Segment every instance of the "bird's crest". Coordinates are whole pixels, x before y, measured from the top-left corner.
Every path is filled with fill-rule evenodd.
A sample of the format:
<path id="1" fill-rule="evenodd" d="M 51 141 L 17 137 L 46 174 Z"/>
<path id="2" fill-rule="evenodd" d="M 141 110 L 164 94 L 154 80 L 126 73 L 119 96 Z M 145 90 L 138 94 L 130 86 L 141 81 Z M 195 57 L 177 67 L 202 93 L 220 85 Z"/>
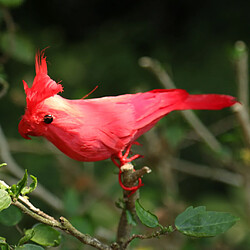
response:
<path id="1" fill-rule="evenodd" d="M 24 89 L 26 94 L 26 97 L 27 109 L 31 109 L 37 105 L 39 103 L 50 97 L 55 95 L 58 93 L 63 91 L 63 89 L 62 85 L 57 83 L 53 80 L 47 75 L 47 67 L 46 58 L 43 51 L 39 52 L 37 52 L 35 60 L 35 63 L 36 75 L 34 79 L 32 87 L 29 88 L 27 83 L 23 80 Z"/>

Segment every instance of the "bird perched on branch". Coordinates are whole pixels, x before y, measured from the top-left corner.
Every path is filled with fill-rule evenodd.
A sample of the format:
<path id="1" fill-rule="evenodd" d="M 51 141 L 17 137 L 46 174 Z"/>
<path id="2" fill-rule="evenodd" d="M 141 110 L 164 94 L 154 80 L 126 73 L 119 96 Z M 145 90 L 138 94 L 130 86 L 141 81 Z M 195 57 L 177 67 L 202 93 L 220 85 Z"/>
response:
<path id="1" fill-rule="evenodd" d="M 190 95 L 185 90 L 179 89 L 157 89 L 143 93 L 129 94 L 90 99 L 68 100 L 57 94 L 63 91 L 62 85 L 57 83 L 48 76 L 46 58 L 43 51 L 36 55 L 35 63 L 36 73 L 32 86 L 28 87 L 27 83 L 23 81 L 27 104 L 25 112 L 18 126 L 19 133 L 26 139 L 30 139 L 30 136 L 43 136 L 69 157 L 79 161 L 99 161 L 111 158 L 115 164 L 119 167 L 139 157 L 139 155 L 135 155 L 129 158 L 128 157 L 131 146 L 135 143 L 138 138 L 149 130 L 162 118 L 172 111 L 177 110 L 199 109 L 216 110 L 231 106 L 236 103 L 235 98 L 229 95 L 207 94 Z M 134 191 L 138 189 L 142 184 L 139 178 L 139 185 L 131 188 L 125 187 L 122 183 L 120 170 L 119 177 L 119 181 L 122 187 L 127 190 Z"/>

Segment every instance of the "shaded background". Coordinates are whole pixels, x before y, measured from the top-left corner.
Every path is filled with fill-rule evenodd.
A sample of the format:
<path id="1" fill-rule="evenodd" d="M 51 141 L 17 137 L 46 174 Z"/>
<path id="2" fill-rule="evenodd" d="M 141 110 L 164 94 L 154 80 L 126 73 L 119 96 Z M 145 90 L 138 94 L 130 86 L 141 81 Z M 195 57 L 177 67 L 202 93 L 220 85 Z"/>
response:
<path id="1" fill-rule="evenodd" d="M 139 66 L 138 61 L 143 55 L 158 59 L 179 88 L 183 88 L 192 93 L 221 93 L 237 96 L 237 87 L 235 79 L 235 41 L 242 40 L 249 45 L 250 5 L 249 1 L 211 1 L 207 2 L 193 1 L 105 1 L 55 0 L 47 1 L 15 0 L 11 2 L 0 0 L 0 67 L 1 91 L 5 90 L 4 86 L 5 80 L 9 87 L 7 93 L 0 99 L 1 125 L 14 158 L 23 169 L 27 168 L 30 174 L 35 175 L 43 186 L 62 201 L 63 207 L 54 208 L 40 197 L 32 197 L 32 201 L 40 208 L 57 217 L 62 214 L 69 218 L 81 231 L 109 240 L 114 240 L 120 212 L 113 203 L 122 195 L 117 179 L 117 170 L 110 161 L 94 163 L 81 163 L 71 160 L 61 154 L 41 138 L 35 138 L 31 141 L 26 141 L 18 135 L 17 126 L 25 106 L 25 99 L 22 83 L 23 79 L 31 85 L 34 77 L 34 57 L 37 50 L 49 47 L 46 51 L 49 75 L 56 81 L 62 81 L 64 88 L 63 96 L 70 99 L 81 98 L 99 84 L 99 87 L 90 97 L 97 97 L 145 91 L 163 87 L 153 74 Z M 184 118 L 177 112 L 172 113 L 162 120 L 148 136 L 141 139 L 143 147 L 135 147 L 133 151 L 142 153 L 146 157 L 135 162 L 138 167 L 148 165 L 154 172 L 143 179 L 145 185 L 141 190 L 141 199 L 144 206 L 157 213 L 162 223 L 169 224 L 173 223 L 175 216 L 189 205 L 205 205 L 211 210 L 232 212 L 243 219 L 226 234 L 216 238 L 196 241 L 176 235 L 155 241 L 135 242 L 134 247 L 141 245 L 154 248 L 157 243 L 163 249 L 235 249 L 249 247 L 248 239 L 249 215 L 247 190 L 244 184 L 247 180 L 242 177 L 242 169 L 249 167 L 249 149 L 246 145 L 241 127 L 230 109 L 219 111 L 197 111 L 196 113 L 205 124 L 213 126 L 213 130 L 218 132 L 218 139 L 223 146 L 221 152 L 216 152 L 200 141 Z M 1 235 L 7 238 L 9 242 L 15 244 L 20 235 L 15 228 L 0 226 Z M 210 178 L 216 170 L 224 170 L 232 174 L 227 183 L 215 178 Z M 70 246 L 79 247 L 78 242 L 66 236 L 64 240 L 65 249 Z M 32 226 L 35 222 L 25 216 L 19 226 L 23 228 Z M 2 178 L 10 183 L 15 175 L 3 170 Z M 195 166 L 199 172 L 202 167 L 207 167 L 208 175 L 201 173 L 202 178 L 197 176 Z M 183 173 L 183 166 L 189 163 L 194 164 L 188 173 Z M 146 228 L 140 227 L 142 233 Z M 236 186 L 235 179 L 239 180 Z"/>

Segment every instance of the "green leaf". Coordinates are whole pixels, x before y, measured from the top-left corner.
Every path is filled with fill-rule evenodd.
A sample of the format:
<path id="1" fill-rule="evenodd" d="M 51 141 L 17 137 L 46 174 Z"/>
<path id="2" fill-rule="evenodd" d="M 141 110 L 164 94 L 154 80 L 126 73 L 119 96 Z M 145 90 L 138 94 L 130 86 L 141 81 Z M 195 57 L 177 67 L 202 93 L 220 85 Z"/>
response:
<path id="1" fill-rule="evenodd" d="M 18 246 L 14 249 L 16 250 L 44 250 L 44 248 L 40 246 L 32 244 L 24 244 L 26 245 Z"/>
<path id="2" fill-rule="evenodd" d="M 12 193 L 15 198 L 19 198 L 17 197 L 19 196 L 23 189 L 27 184 L 27 180 L 28 176 L 27 170 L 26 168 L 25 173 L 23 177 L 17 184 L 13 184 L 10 189 L 12 192 Z"/>
<path id="3" fill-rule="evenodd" d="M 0 249 L 3 250 L 9 250 L 10 248 L 8 244 L 6 243 L 6 239 L 2 237 L 0 237 Z"/>
<path id="4" fill-rule="evenodd" d="M 29 230 L 28 232 L 26 231 L 24 236 L 19 240 L 18 245 L 19 246 L 20 246 L 26 243 L 30 240 L 32 240 L 30 239 L 34 236 L 35 232 L 34 229 Z"/>
<path id="5" fill-rule="evenodd" d="M 0 168 L 4 166 L 8 166 L 7 165 L 6 163 L 2 163 L 1 165 L 0 163 Z"/>
<path id="6" fill-rule="evenodd" d="M 34 236 L 30 239 L 34 242 L 40 245 L 45 246 L 49 246 L 54 247 L 59 245 L 61 241 L 61 235 L 58 231 L 51 227 L 47 225 L 43 224 L 36 224 L 33 228 L 26 231 L 25 234 L 31 233 L 29 232 L 32 230 L 34 230 Z"/>
<path id="7" fill-rule="evenodd" d="M 11 206 L 6 209 L 0 212 L 0 223 L 7 226 L 12 226 L 18 224 L 22 218 L 22 213 L 18 208 L 14 206 Z"/>
<path id="8" fill-rule="evenodd" d="M 157 216 L 148 211 L 143 208 L 137 199 L 135 203 L 136 213 L 140 220 L 145 226 L 153 228 L 159 226 L 159 222 Z"/>
<path id="9" fill-rule="evenodd" d="M 0 189 L 0 212 L 5 209 L 9 207 L 11 204 L 11 198 L 8 192 L 2 189 Z"/>
<path id="10" fill-rule="evenodd" d="M 129 210 L 126 210 L 126 216 L 128 223 L 129 224 L 133 226 L 136 226 L 137 224 L 133 217 L 133 216 Z"/>
<path id="11" fill-rule="evenodd" d="M 194 208 L 192 206 L 187 208 L 184 212 L 177 216 L 175 221 L 175 225 L 178 231 L 186 235 L 196 237 L 211 237 L 225 232 L 235 224 L 235 223 L 240 219 L 230 214 L 225 212 L 206 211 L 206 207 L 202 206 Z"/>
<path id="12" fill-rule="evenodd" d="M 24 1 L 25 0 L 0 0 L 0 4 L 1 4 L 7 7 L 17 7 L 21 5 Z"/>
<path id="13" fill-rule="evenodd" d="M 24 195 L 28 194 L 32 192 L 36 189 L 37 185 L 37 178 L 35 176 L 31 175 L 30 176 L 32 180 L 32 182 L 29 187 L 24 187 L 21 192 L 22 195 Z"/>

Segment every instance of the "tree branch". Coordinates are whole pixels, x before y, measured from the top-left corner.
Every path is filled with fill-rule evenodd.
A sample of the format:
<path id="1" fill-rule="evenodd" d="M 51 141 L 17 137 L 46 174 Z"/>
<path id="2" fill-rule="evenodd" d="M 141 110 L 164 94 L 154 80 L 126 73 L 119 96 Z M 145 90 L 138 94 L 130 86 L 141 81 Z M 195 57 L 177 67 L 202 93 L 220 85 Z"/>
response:
<path id="1" fill-rule="evenodd" d="M 40 210 L 40 209 L 35 207 L 27 198 L 19 194 L 18 199 L 13 199 L 12 204 L 22 210 L 22 211 L 36 220 L 44 224 L 48 225 L 52 227 L 55 227 L 60 229 L 68 234 L 73 236 L 83 243 L 98 248 L 96 249 L 107 250 L 111 250 L 112 248 L 96 239 L 96 238 L 90 236 L 82 233 L 72 226 L 72 225 L 66 218 L 62 217 L 61 216 L 58 222 L 56 219 Z M 9 188 L 9 184 L 8 186 L 4 181 L 0 180 L 0 184 L 7 188 Z"/>
<path id="2" fill-rule="evenodd" d="M 250 147 L 250 124 L 248 111 L 249 101 L 249 94 L 248 67 L 248 53 L 247 48 L 244 42 L 240 41 L 239 41 L 235 43 L 235 49 L 237 53 L 237 59 L 235 60 L 236 72 L 236 79 L 238 87 L 238 95 L 239 101 L 243 104 L 241 105 L 234 105 L 232 108 L 236 113 L 238 119 L 242 128 L 244 136 L 244 140 L 245 140 L 247 146 Z"/>
<path id="3" fill-rule="evenodd" d="M 132 241 L 133 240 L 137 238 L 140 239 L 147 239 L 158 238 L 160 236 L 167 235 L 169 232 L 165 230 L 159 229 L 161 230 L 154 231 L 153 233 L 149 234 L 144 234 L 146 235 L 140 234 L 134 234 L 127 240 L 128 241 L 124 243 L 124 244 L 125 249 Z M 173 229 L 174 232 L 177 229 Z"/>
<path id="4" fill-rule="evenodd" d="M 119 246 L 120 249 L 125 249 L 128 244 L 126 243 L 128 240 L 130 236 L 132 230 L 132 226 L 129 222 L 127 216 L 127 210 L 134 218 L 135 214 L 135 202 L 139 197 L 139 190 L 135 191 L 131 196 L 130 191 L 123 190 L 123 194 L 124 206 L 120 219 L 117 232 L 117 242 Z M 127 187 L 131 187 L 135 186 L 138 180 L 138 178 L 141 178 L 144 174 L 149 173 L 152 171 L 147 167 L 143 167 L 143 168 L 136 171 L 134 171 L 134 166 L 130 163 L 128 163 L 121 167 L 121 169 L 123 172 L 123 184 Z"/>
<path id="5" fill-rule="evenodd" d="M 235 49 L 237 53 L 237 57 L 235 61 L 236 71 L 236 79 L 238 86 L 238 97 L 240 102 L 245 106 L 247 114 L 248 112 L 249 98 L 249 94 L 248 67 L 248 53 L 246 44 L 242 41 L 237 41 L 235 44 Z"/>

